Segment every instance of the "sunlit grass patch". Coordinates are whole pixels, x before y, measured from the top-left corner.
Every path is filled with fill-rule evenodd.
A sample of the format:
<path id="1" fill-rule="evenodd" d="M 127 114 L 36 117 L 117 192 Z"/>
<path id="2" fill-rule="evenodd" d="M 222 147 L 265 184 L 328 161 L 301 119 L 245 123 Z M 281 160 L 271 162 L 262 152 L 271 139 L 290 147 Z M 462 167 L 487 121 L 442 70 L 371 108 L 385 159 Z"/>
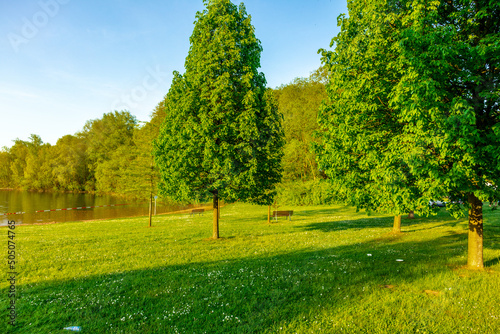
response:
<path id="1" fill-rule="evenodd" d="M 381 215 L 367 215 L 342 206 L 294 207 L 292 222 L 281 218 L 276 222 L 267 224 L 267 208 L 236 203 L 222 208 L 220 240 L 210 240 L 212 213 L 207 211 L 202 216 L 166 215 L 154 217 L 152 228 L 148 228 L 147 218 L 137 218 L 18 227 L 19 274 L 18 324 L 13 333 L 61 333 L 64 326 L 81 325 L 84 333 L 301 333 L 418 333 L 497 333 L 500 328 L 498 300 L 500 296 L 500 220 L 497 211 L 485 211 L 485 271 L 477 272 L 465 270 L 467 246 L 467 221 L 450 219 L 443 211 L 436 217 L 403 219 L 403 234 L 392 235 L 392 217 Z M 6 282 L 1 282 L 1 306 L 7 302 Z M 5 332 L 7 321 L 0 323 L 0 332 Z"/>

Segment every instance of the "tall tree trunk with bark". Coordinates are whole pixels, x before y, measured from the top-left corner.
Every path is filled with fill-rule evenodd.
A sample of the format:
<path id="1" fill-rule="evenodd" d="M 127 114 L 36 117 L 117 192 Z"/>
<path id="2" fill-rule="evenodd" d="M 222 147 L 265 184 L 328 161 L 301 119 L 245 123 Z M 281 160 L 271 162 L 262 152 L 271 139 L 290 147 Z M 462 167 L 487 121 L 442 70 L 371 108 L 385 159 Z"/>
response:
<path id="1" fill-rule="evenodd" d="M 468 201 L 470 205 L 469 214 L 469 221 L 468 244 L 468 260 L 467 264 L 469 268 L 476 269 L 480 269 L 484 268 L 483 259 L 483 223 L 482 202 L 473 194 L 468 194 Z"/>
<path id="2" fill-rule="evenodd" d="M 401 233 L 401 215 L 398 215 L 394 217 L 393 233 Z"/>
<path id="3" fill-rule="evenodd" d="M 149 210 L 149 227 L 153 226 L 152 225 L 152 193 L 150 193 Z"/>
<path id="4" fill-rule="evenodd" d="M 213 239 L 218 239 L 219 237 L 219 205 L 218 192 L 216 189 L 213 193 Z"/>

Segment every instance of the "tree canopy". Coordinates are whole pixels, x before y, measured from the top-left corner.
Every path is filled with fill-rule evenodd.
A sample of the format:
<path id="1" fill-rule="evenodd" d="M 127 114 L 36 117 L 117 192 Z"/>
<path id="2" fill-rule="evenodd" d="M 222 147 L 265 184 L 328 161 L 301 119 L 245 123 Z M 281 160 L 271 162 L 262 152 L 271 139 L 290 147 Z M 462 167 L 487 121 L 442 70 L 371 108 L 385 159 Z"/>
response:
<path id="1" fill-rule="evenodd" d="M 383 0 L 366 3 L 361 1 L 349 2 L 349 17 L 339 16 L 341 31 L 332 41 L 335 45 L 335 50 L 331 52 L 322 51 L 325 67 L 329 73 L 329 83 L 327 87 L 329 102 L 324 104 L 319 114 L 320 134 L 322 140 L 317 147 L 318 159 L 321 167 L 334 185 L 337 198 L 362 209 L 381 211 L 399 215 L 413 211 L 426 214 L 429 209 L 427 203 L 400 150 L 400 137 L 404 132 L 405 124 L 400 120 L 397 108 L 391 104 L 391 93 L 394 88 L 394 83 L 399 81 L 404 70 L 401 66 L 399 42 L 402 26 L 400 7 Z"/>
<path id="2" fill-rule="evenodd" d="M 164 103 L 166 116 L 155 146 L 156 162 L 160 169 L 162 179 L 161 190 L 176 200 L 205 200 L 212 196 L 214 203 L 214 238 L 218 238 L 218 198 L 231 202 L 239 200 L 262 204 L 270 204 L 275 193 L 275 184 L 280 181 L 282 172 L 281 162 L 283 142 L 283 133 L 280 116 L 271 90 L 265 88 L 266 82 L 263 72 L 259 74 L 261 45 L 254 33 L 254 28 L 243 4 L 237 7 L 228 0 L 205 0 L 206 10 L 196 13 L 196 21 L 190 41 L 191 45 L 185 63 L 185 72 L 182 76 L 176 72 Z"/>
<path id="3" fill-rule="evenodd" d="M 407 69 L 395 90 L 394 103 L 401 107 L 403 121 L 410 121 L 414 126 L 407 133 L 403 146 L 413 174 L 437 193 L 453 200 L 449 209 L 456 215 L 460 213 L 458 204 L 464 202 L 469 210 L 469 241 L 468 266 L 478 268 L 483 268 L 482 249 L 483 226 L 482 213 L 482 202 L 498 199 L 498 186 L 500 182 L 500 143 L 499 112 L 500 92 L 499 88 L 500 68 L 500 3 L 493 1 L 456 0 L 443 2 L 419 3 L 405 22 L 411 28 L 405 29 L 401 42 L 402 58 Z"/>
<path id="4" fill-rule="evenodd" d="M 447 198 L 451 201 L 449 209 L 456 217 L 462 213 L 461 202 L 469 209 L 469 267 L 482 267 L 482 201 L 498 198 L 500 143 L 498 120 L 500 51 L 498 14 L 500 4 L 488 1 L 415 1 L 353 1 L 349 3 L 349 17 L 339 17 L 342 32 L 333 41 L 336 51 L 323 53 L 323 60 L 331 75 L 328 87 L 329 101 L 321 111 L 320 120 L 323 130 L 324 146 L 320 148 L 320 165 L 352 202 L 357 205 L 397 213 L 410 209 L 428 214 L 428 200 Z"/>
<path id="5" fill-rule="evenodd" d="M 265 87 L 266 81 L 263 73 L 259 73 L 261 46 L 243 4 L 238 7 L 227 0 L 205 1 L 206 10 L 197 13 L 195 25 L 190 41 L 191 45 L 185 64 L 185 74 L 175 73 L 170 89 L 164 102 L 166 116 L 155 146 L 156 161 L 160 168 L 163 182 L 163 192 L 179 200 L 195 199 L 206 200 L 216 191 L 222 199 L 228 202 L 240 200 L 263 204 L 269 204 L 274 193 L 274 186 L 281 178 L 281 161 L 283 141 L 281 118 L 271 91 Z"/>
<path id="6" fill-rule="evenodd" d="M 44 143 L 38 135 L 31 135 L 28 142 L 16 138 L 12 147 L 3 149 L 0 155 L 0 164 L 2 168 L 0 175 L 0 186 L 32 190 L 94 191 L 106 193 L 123 193 L 127 180 L 123 178 L 123 169 L 128 167 L 136 146 L 134 134 L 137 129 L 137 120 L 127 111 L 104 113 L 102 118 L 88 121 L 81 132 L 74 135 L 66 135 L 59 139 L 55 145 Z"/>

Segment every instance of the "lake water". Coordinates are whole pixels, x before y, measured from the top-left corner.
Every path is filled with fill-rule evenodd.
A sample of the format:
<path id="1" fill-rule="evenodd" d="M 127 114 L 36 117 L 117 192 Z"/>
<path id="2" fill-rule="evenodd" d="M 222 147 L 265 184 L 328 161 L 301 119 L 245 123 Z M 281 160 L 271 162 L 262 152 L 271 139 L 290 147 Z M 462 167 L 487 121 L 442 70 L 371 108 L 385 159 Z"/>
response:
<path id="1" fill-rule="evenodd" d="M 7 225 L 9 220 L 13 220 L 17 223 L 29 224 L 74 221 L 115 218 L 137 216 L 147 216 L 149 211 L 149 202 L 143 202 L 131 201 L 119 197 L 109 196 L 100 196 L 89 194 L 61 193 L 51 192 L 32 192 L 9 190 L 0 190 L 0 225 Z M 156 209 L 156 214 L 166 213 L 186 209 L 193 206 L 171 205 L 165 205 L 158 202 Z M 35 212 L 41 210 L 50 210 L 65 209 L 81 207 L 92 207 L 96 207 L 91 209 L 64 210 L 45 212 Z M 22 214 L 4 215 L 7 213 L 15 213 L 17 212 L 25 212 Z"/>

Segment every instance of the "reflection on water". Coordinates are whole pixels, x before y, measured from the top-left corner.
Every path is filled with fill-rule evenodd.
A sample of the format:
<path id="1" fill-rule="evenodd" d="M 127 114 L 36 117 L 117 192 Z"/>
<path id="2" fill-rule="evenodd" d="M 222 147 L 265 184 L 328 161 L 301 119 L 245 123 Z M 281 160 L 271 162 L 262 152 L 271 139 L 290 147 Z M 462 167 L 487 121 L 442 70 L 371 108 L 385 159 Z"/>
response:
<path id="1" fill-rule="evenodd" d="M 27 224 L 103 219 L 148 215 L 149 207 L 149 202 L 133 202 L 117 197 L 107 195 L 99 196 L 88 194 L 62 193 L 44 193 L 9 190 L 0 190 L 0 225 L 7 225 L 8 220 L 15 220 L 18 224 L 22 223 Z M 157 202 L 156 212 L 158 214 L 180 210 L 188 208 L 188 206 L 174 205 L 165 205 Z M 35 213 L 39 210 L 45 210 L 95 206 L 111 205 L 112 204 L 128 204 L 114 207 L 101 207 L 89 209 L 57 211 Z M 13 213 L 15 212 L 24 212 L 24 214 L 2 215 L 6 213 Z"/>

